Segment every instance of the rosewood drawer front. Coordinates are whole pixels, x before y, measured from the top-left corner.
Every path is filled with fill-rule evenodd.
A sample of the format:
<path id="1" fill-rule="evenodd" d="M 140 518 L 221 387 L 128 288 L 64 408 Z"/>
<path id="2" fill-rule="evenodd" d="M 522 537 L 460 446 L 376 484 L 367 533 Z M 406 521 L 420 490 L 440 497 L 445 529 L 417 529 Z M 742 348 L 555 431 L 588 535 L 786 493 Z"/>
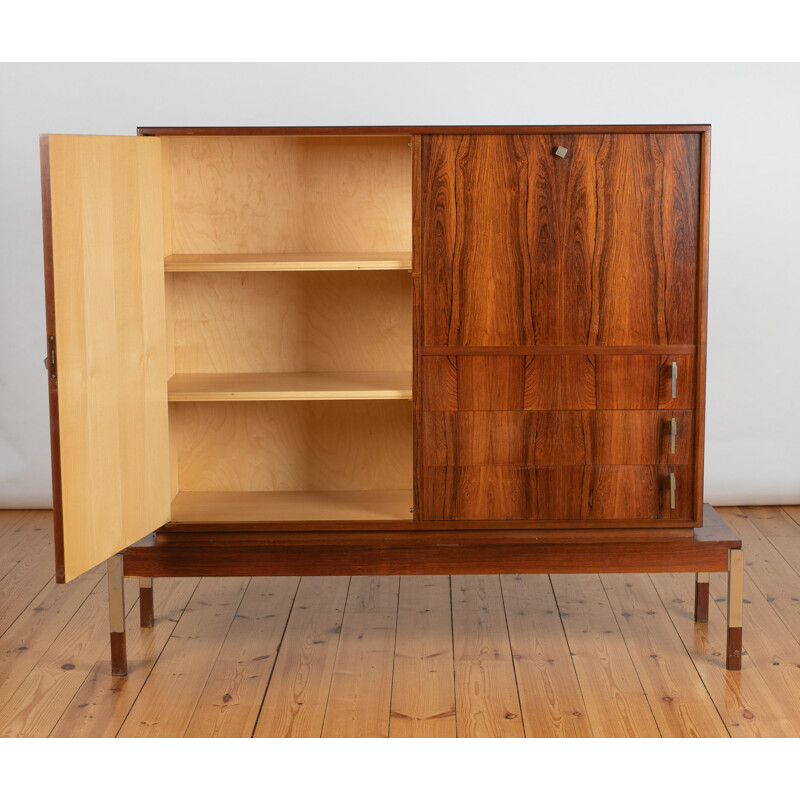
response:
<path id="1" fill-rule="evenodd" d="M 673 466 L 604 466 L 588 467 L 574 466 L 552 467 L 486 466 L 463 467 L 457 466 L 424 467 L 422 497 L 424 520 L 508 519 L 549 520 L 645 520 L 691 519 L 692 510 L 692 466 Z M 670 473 L 676 477 L 675 509 L 670 508 Z"/>
<path id="2" fill-rule="evenodd" d="M 516 466 L 670 465 L 691 464 L 694 459 L 694 412 L 688 411 L 503 411 L 423 412 L 423 466 Z"/>
<path id="3" fill-rule="evenodd" d="M 423 356 L 421 375 L 422 408 L 427 411 L 637 409 L 695 409 L 695 357 L 691 355 L 668 355 L 485 355 Z M 672 397 L 673 363 L 677 372 L 675 383 L 676 397 Z"/>

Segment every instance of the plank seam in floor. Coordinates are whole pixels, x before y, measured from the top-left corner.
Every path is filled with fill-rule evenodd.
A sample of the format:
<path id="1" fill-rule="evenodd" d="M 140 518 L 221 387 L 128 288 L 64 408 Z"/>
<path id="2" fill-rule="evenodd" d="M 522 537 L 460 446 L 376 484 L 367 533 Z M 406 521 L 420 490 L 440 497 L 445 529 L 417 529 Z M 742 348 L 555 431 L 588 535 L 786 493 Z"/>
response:
<path id="1" fill-rule="evenodd" d="M 583 706 L 585 710 L 589 726 L 593 736 L 595 736 L 594 728 L 584 692 L 583 686 L 579 678 L 577 669 L 574 660 L 574 654 L 570 645 L 563 619 L 562 611 L 559 605 L 557 596 L 552 582 L 552 578 L 549 573 L 547 577 L 550 588 L 558 615 L 559 622 L 567 647 L 570 658 L 570 662 L 582 700 Z"/>
<path id="2" fill-rule="evenodd" d="M 115 739 L 124 726 L 130 714 L 137 702 L 141 693 L 144 689 L 151 674 L 156 665 L 160 660 L 163 653 L 169 642 L 172 637 L 172 633 L 170 633 L 152 663 L 146 677 L 132 701 L 127 711 L 121 720 L 114 735 Z M 173 631 L 182 617 L 186 609 L 190 604 L 200 584 L 199 580 L 187 600 L 186 604 L 178 615 L 173 627 Z M 133 607 L 137 607 L 136 603 Z"/>
<path id="3" fill-rule="evenodd" d="M 284 639 L 299 591 L 302 580 L 302 575 L 298 580 L 289 610 L 283 627 L 283 631 L 277 644 L 275 654 L 269 676 L 265 686 L 258 712 L 255 718 L 252 729 L 250 733 L 250 738 L 254 738 L 267 696 L 275 671 L 283 644 Z"/>
<path id="4" fill-rule="evenodd" d="M 712 706 L 718 715 L 729 738 L 731 738 L 731 733 L 724 719 L 717 706 L 706 682 L 704 681 L 695 659 L 681 636 L 679 631 L 673 619 L 668 610 L 664 599 L 652 579 L 651 575 L 647 573 L 647 578 L 660 602 L 667 619 L 675 632 L 678 640 L 689 660 L 710 700 Z M 697 623 L 693 621 L 693 625 L 702 624 L 708 626 L 707 622 L 701 623 Z"/>
<path id="5" fill-rule="evenodd" d="M 520 717 L 524 738 L 528 738 L 525 722 L 525 714 L 523 710 L 522 696 L 521 696 L 515 655 L 510 633 L 508 621 L 508 615 L 506 603 L 505 594 L 503 587 L 503 582 L 498 575 L 498 579 L 500 590 L 500 596 L 503 607 L 503 618 L 505 621 L 506 636 L 508 640 L 509 652 L 510 653 L 518 704 L 520 709 Z"/>
<path id="6" fill-rule="evenodd" d="M 40 664 L 64 630 L 72 620 L 79 612 L 88 599 L 96 590 L 99 585 L 106 578 L 104 573 L 93 586 L 89 590 L 86 596 L 77 606 L 71 615 L 65 620 L 63 625 L 53 637 L 52 641 L 46 647 L 37 661 L 32 665 L 28 675 L 38 668 Z M 22 611 L 27 610 L 45 589 L 50 582 L 50 581 L 38 592 L 27 606 Z M 14 699 L 13 693 L 0 704 L 0 712 L 4 709 L 6 705 Z M 63 710 L 59 717 L 63 716 Z M 51 730 L 55 729 L 55 723 Z"/>
<path id="7" fill-rule="evenodd" d="M 613 612 L 613 608 L 605 585 L 600 574 L 596 576 L 599 582 L 608 606 L 611 609 L 613 617 L 629 659 L 633 667 L 643 694 L 660 737 L 664 739 L 664 734 L 659 723 L 658 718 L 653 708 L 649 694 L 644 685 L 640 674 L 624 633 L 619 623 L 616 613 Z M 619 575 L 623 575 L 626 573 L 614 573 Z"/>
<path id="8" fill-rule="evenodd" d="M 333 658 L 330 677 L 326 694 L 326 700 L 319 731 L 319 738 L 323 738 L 322 737 L 325 726 L 329 705 L 330 694 L 334 678 L 336 666 L 342 641 L 341 633 L 344 626 L 344 617 L 346 613 L 353 576 L 348 576 L 348 583 L 347 590 L 344 595 L 344 601 L 342 611 L 342 618 L 339 627 L 339 633 L 337 639 L 336 652 Z"/>

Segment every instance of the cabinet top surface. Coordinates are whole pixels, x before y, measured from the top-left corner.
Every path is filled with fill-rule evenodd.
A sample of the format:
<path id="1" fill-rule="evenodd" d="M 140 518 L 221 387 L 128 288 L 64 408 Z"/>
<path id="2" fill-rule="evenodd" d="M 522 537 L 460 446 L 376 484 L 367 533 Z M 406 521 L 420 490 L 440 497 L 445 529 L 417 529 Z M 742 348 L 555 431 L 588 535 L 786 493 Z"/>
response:
<path id="1" fill-rule="evenodd" d="M 154 127 L 140 126 L 137 130 L 140 136 L 217 135 L 405 135 L 424 134 L 510 134 L 625 133 L 702 133 L 711 131 L 711 124 L 659 124 L 643 125 L 511 125 L 401 126 L 352 126 L 218 127 Z"/>

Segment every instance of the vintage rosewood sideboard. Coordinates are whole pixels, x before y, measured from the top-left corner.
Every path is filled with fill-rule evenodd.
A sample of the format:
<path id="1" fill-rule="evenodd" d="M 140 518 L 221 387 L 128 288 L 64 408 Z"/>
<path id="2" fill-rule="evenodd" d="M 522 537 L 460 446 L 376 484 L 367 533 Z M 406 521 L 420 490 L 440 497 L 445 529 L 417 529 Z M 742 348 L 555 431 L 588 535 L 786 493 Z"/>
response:
<path id="1" fill-rule="evenodd" d="M 126 673 L 123 576 L 139 577 L 142 625 L 153 625 L 153 579 L 162 576 L 608 572 L 696 572 L 696 620 L 708 619 L 708 572 L 729 572 L 727 667 L 741 667 L 742 544 L 703 499 L 710 126 L 704 124 L 576 127 L 140 128 L 138 136 L 45 136 L 41 138 L 48 352 L 57 578 L 62 583 L 108 560 L 113 673 Z"/>

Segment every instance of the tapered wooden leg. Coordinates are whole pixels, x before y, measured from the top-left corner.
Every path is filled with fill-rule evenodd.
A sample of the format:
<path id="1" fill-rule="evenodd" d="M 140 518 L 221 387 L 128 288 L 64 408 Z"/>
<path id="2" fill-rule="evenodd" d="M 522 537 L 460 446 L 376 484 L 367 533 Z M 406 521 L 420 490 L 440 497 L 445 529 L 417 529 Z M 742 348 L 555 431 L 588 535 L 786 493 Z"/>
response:
<path id="1" fill-rule="evenodd" d="M 709 573 L 696 573 L 695 600 L 694 618 L 696 622 L 707 622 L 709 609 L 709 583 L 710 577 Z"/>
<path id="2" fill-rule="evenodd" d="M 122 554 L 118 554 L 108 559 L 107 566 L 108 579 L 111 664 L 112 675 L 127 675 L 126 635 L 125 630 L 124 572 Z"/>
<path id="3" fill-rule="evenodd" d="M 727 618 L 727 650 L 726 667 L 730 670 L 741 670 L 743 606 L 743 553 L 741 549 L 728 549 L 728 595 Z"/>
<path id="4" fill-rule="evenodd" d="M 140 626 L 143 628 L 152 628 L 154 624 L 153 578 L 139 578 L 140 598 L 139 604 L 140 608 Z"/>

